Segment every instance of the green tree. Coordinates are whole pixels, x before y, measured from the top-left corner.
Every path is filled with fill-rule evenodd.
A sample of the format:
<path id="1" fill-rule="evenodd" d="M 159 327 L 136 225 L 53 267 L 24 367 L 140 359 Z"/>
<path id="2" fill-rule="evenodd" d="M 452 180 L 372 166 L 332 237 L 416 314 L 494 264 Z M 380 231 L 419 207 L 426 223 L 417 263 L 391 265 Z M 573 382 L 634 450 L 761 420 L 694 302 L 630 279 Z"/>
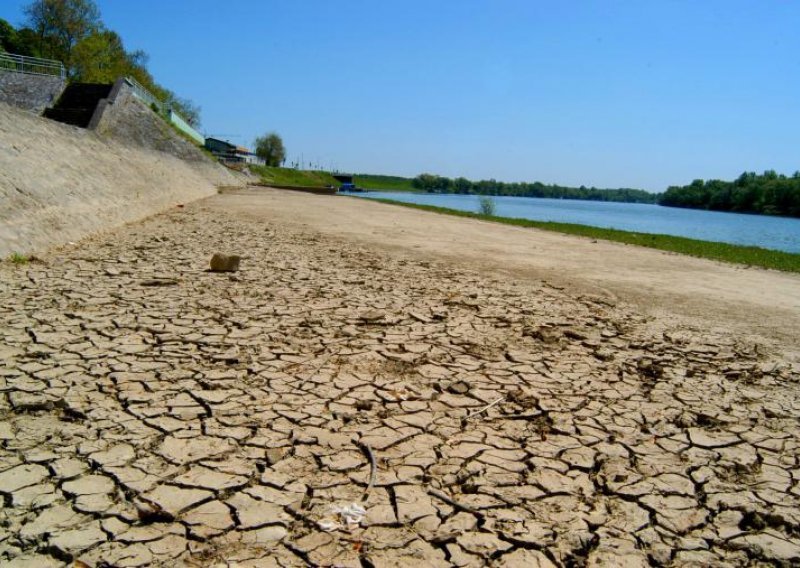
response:
<path id="1" fill-rule="evenodd" d="M 29 28 L 22 28 L 17 31 L 14 47 L 7 50 L 20 55 L 39 57 L 42 57 L 42 54 L 38 47 L 39 41 L 35 32 Z"/>
<path id="2" fill-rule="evenodd" d="M 0 19 L 0 52 L 14 52 L 13 46 L 16 42 L 16 29 L 7 21 L 1 18 Z"/>
<path id="3" fill-rule="evenodd" d="M 472 182 L 464 177 L 459 177 L 454 180 L 453 184 L 454 188 L 457 193 L 469 193 L 472 188 Z"/>
<path id="4" fill-rule="evenodd" d="M 0 52 L 4 51 L 13 54 L 29 56 L 40 56 L 38 49 L 39 42 L 35 32 L 29 28 L 16 29 L 7 21 L 0 18 Z"/>
<path id="5" fill-rule="evenodd" d="M 61 60 L 71 71 L 72 63 L 72 53 L 76 45 L 82 40 L 102 28 L 99 10 L 93 0 L 33 0 L 25 9 L 28 25 L 38 36 L 38 50 L 42 56 Z"/>
<path id="6" fill-rule="evenodd" d="M 131 69 L 131 63 L 119 35 L 113 31 L 101 30 L 92 33 L 77 43 L 72 51 L 72 71 L 75 79 L 83 82 L 104 83 L 112 83 L 121 76 L 127 75 Z"/>
<path id="7" fill-rule="evenodd" d="M 789 177 L 768 169 L 761 176 L 751 172 L 744 172 L 735 181 L 711 180 L 706 181 L 698 180 L 687 186 L 672 186 L 659 198 L 659 204 L 670 206 L 758 213 L 776 215 L 800 216 L 800 176 L 796 175 Z"/>
<path id="8" fill-rule="evenodd" d="M 281 137 L 275 131 L 255 139 L 255 151 L 256 155 L 264 159 L 267 166 L 279 166 L 283 164 L 286 158 L 286 151 Z"/>

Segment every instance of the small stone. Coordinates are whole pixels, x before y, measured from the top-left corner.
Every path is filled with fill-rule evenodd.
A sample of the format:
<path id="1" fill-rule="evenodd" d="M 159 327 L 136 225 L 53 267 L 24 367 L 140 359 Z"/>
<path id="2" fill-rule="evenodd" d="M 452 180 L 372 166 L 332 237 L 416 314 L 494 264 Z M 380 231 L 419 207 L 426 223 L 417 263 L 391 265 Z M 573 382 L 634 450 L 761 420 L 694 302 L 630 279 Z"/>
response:
<path id="1" fill-rule="evenodd" d="M 615 358 L 615 354 L 613 350 L 605 348 L 600 348 L 595 350 L 593 354 L 596 358 L 602 361 L 610 361 Z"/>
<path id="2" fill-rule="evenodd" d="M 522 335 L 531 337 L 545 344 L 553 344 L 558 343 L 560 339 L 560 335 L 558 331 L 554 329 L 546 327 L 542 327 L 538 328 L 525 328 Z"/>
<path id="3" fill-rule="evenodd" d="M 355 409 L 363 411 L 370 411 L 373 407 L 373 402 L 368 400 L 357 400 L 355 403 Z"/>
<path id="4" fill-rule="evenodd" d="M 470 385 L 463 381 L 459 381 L 449 385 L 447 388 L 448 392 L 454 394 L 463 395 L 467 394 L 470 390 Z"/>
<path id="5" fill-rule="evenodd" d="M 212 272 L 234 272 L 238 271 L 241 257 L 237 255 L 227 255 L 219 253 L 215 253 L 212 257 L 210 263 L 210 268 Z"/>

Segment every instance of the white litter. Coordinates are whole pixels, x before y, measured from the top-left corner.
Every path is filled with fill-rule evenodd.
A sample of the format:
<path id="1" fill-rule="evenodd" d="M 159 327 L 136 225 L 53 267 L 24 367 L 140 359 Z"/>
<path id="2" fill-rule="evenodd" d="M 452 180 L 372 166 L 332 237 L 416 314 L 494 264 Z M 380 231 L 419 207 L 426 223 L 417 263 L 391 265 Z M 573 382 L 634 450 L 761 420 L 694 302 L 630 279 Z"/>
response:
<path id="1" fill-rule="evenodd" d="M 341 527 L 340 522 L 331 520 L 325 519 L 318 522 L 318 526 L 324 531 L 329 532 L 337 530 Z"/>
<path id="2" fill-rule="evenodd" d="M 335 519 L 322 519 L 318 524 L 321 529 L 328 532 L 341 529 L 349 531 L 358 528 L 366 515 L 366 511 L 363 506 L 354 502 L 344 505 L 332 505 L 330 509 L 335 516 Z"/>

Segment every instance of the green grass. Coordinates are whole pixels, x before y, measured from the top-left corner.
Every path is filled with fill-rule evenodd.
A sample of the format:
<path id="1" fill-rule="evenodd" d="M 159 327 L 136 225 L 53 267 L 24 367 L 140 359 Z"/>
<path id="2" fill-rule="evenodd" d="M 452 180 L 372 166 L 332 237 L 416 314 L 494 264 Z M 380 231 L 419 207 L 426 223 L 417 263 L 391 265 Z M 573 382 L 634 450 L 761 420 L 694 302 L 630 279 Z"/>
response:
<path id="1" fill-rule="evenodd" d="M 289 186 L 318 187 L 323 187 L 331 185 L 338 187 L 340 184 L 329 172 L 306 170 L 298 170 L 287 168 L 249 165 L 250 170 L 260 176 L 262 181 L 266 184 L 271 184 Z"/>
<path id="2" fill-rule="evenodd" d="M 765 249 L 757 247 L 705 241 L 667 235 L 630 232 L 614 229 L 607 229 L 575 224 L 537 221 L 525 219 L 488 216 L 475 213 L 434 206 L 408 203 L 385 199 L 373 199 L 375 201 L 449 215 L 485 220 L 515 226 L 541 229 L 596 239 L 600 239 L 645 247 L 713 260 L 790 272 L 800 272 L 800 254 Z"/>
<path id="3" fill-rule="evenodd" d="M 354 181 L 357 187 L 373 190 L 402 191 L 419 191 L 412 187 L 412 179 L 398 176 L 393 176 L 369 174 L 354 174 Z"/>
<path id="4" fill-rule="evenodd" d="M 15 265 L 21 266 L 26 264 L 30 262 L 30 258 L 24 255 L 17 252 L 13 252 L 8 258 L 8 261 Z"/>

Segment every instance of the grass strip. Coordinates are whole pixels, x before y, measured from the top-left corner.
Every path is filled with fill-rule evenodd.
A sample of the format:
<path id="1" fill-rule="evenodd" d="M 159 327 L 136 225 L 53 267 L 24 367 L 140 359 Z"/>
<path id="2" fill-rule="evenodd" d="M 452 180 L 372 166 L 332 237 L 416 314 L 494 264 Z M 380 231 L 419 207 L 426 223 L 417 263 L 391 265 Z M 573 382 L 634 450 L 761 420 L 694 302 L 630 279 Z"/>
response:
<path id="1" fill-rule="evenodd" d="M 412 185 L 412 179 L 398 176 L 392 176 L 369 174 L 354 174 L 354 181 L 357 187 L 370 190 L 396 191 L 413 192 L 419 192 Z"/>
<path id="2" fill-rule="evenodd" d="M 297 170 L 289 168 L 249 165 L 250 170 L 259 175 L 262 181 L 267 184 L 272 184 L 288 186 L 292 186 L 323 187 L 331 185 L 337 187 L 341 184 L 327 172 L 312 170 Z"/>
<path id="3" fill-rule="evenodd" d="M 640 233 L 575 224 L 483 215 L 476 213 L 437 206 L 409 203 L 383 198 L 369 200 L 443 214 L 494 222 L 515 226 L 542 229 L 567 234 L 640 246 L 702 258 L 788 272 L 800 272 L 800 254 L 778 251 L 757 247 L 699 240 L 675 236 L 659 234 Z"/>

